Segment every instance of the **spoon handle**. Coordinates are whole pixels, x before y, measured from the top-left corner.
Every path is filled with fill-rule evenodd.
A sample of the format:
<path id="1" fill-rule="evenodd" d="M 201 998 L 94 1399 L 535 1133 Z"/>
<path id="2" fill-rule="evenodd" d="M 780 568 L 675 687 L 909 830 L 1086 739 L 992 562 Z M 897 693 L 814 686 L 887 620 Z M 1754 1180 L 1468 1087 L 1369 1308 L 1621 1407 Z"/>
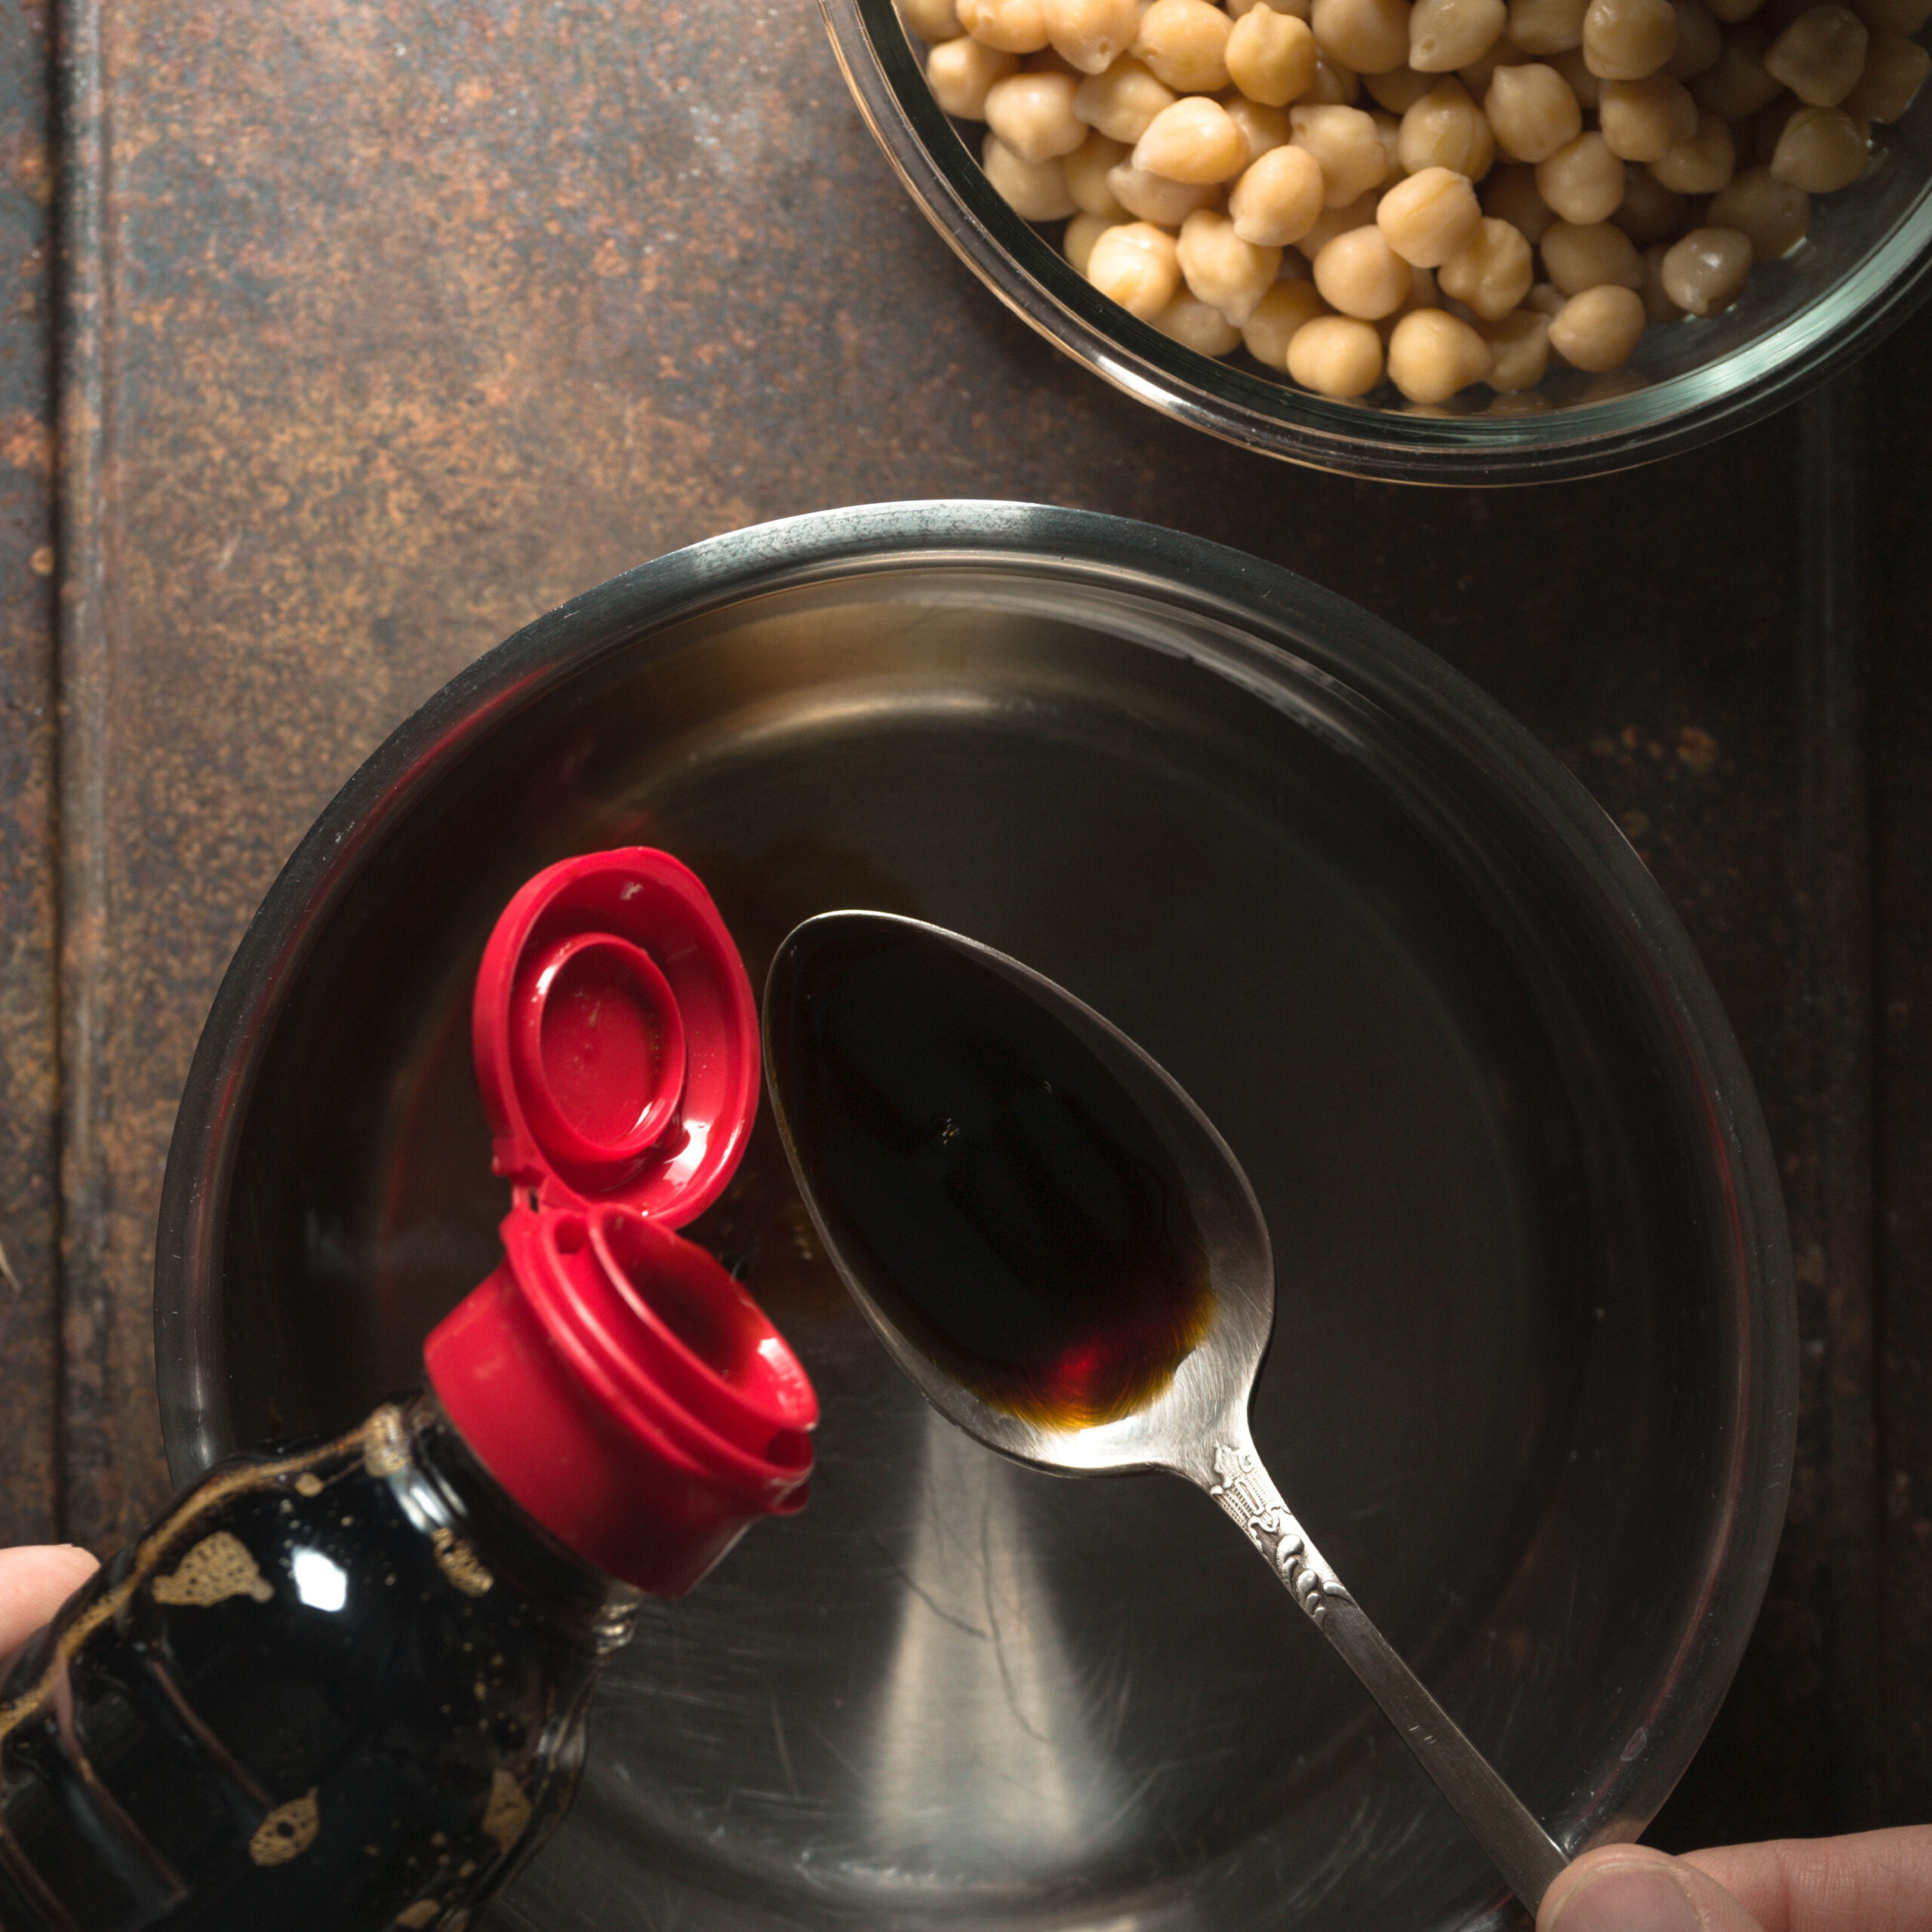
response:
<path id="1" fill-rule="evenodd" d="M 1550 1884 L 1568 1862 L 1567 1857 L 1403 1661 L 1309 1540 L 1250 1445 L 1238 1441 L 1217 1444 L 1213 1454 L 1214 1479 L 1201 1484 L 1248 1537 L 1315 1624 L 1356 1675 L 1521 1903 L 1534 1914 Z"/>

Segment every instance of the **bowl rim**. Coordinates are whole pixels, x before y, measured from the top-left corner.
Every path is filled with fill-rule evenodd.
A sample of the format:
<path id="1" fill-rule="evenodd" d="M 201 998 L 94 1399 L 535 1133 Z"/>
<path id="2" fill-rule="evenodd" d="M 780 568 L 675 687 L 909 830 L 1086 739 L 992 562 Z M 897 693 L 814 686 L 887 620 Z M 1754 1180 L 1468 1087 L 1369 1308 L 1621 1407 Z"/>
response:
<path id="1" fill-rule="evenodd" d="M 1795 1444 L 1798 1374 L 1795 1291 L 1780 1185 L 1758 1100 L 1724 1013 L 1678 917 L 1633 848 L 1571 772 L 1463 674 L 1361 608 L 1287 571 L 1201 537 L 1100 513 L 997 501 L 955 500 L 856 506 L 809 514 L 715 537 L 634 568 L 535 620 L 460 672 L 391 733 L 325 807 L 265 896 L 218 988 L 194 1056 L 176 1120 L 162 1193 L 155 1266 L 155 1350 L 164 1438 L 174 1479 L 185 1484 L 235 1447 L 221 1333 L 222 1258 L 229 1189 L 241 1128 L 275 1023 L 321 927 L 388 834 L 448 770 L 550 692 L 696 617 L 755 598 L 875 574 L 992 568 L 1078 583 L 1149 600 L 1237 635 L 1257 683 L 1319 681 L 1442 749 L 1592 898 L 1698 1097 L 1719 1189 L 1711 1218 L 1724 1234 L 1736 1296 L 1737 1383 L 1727 1390 L 1730 1490 L 1681 1640 L 1661 1661 L 1653 1716 L 1625 1762 L 1602 1765 L 1574 1801 L 1589 1814 L 1591 1840 L 1635 1836 L 1667 1797 L 1715 1717 L 1755 1621 L 1782 1530 Z"/>
<path id="2" fill-rule="evenodd" d="M 862 117 L 914 202 L 962 260 L 1013 312 L 1067 355 L 1116 388 L 1161 414 L 1240 447 L 1308 467 L 1378 480 L 1443 485 L 1518 485 L 1602 474 L 1648 463 L 1733 432 L 1782 408 L 1878 344 L 1932 294 L 1932 179 L 1908 211 L 1849 273 L 1764 335 L 1708 363 L 1612 398 L 1525 415 L 1447 417 L 1383 410 L 1321 398 L 1186 349 L 1096 291 L 1044 238 L 1004 203 L 929 90 L 892 0 L 819 0 L 835 57 Z M 1829 304 L 1849 314 L 1826 326 L 1820 311 Z"/>

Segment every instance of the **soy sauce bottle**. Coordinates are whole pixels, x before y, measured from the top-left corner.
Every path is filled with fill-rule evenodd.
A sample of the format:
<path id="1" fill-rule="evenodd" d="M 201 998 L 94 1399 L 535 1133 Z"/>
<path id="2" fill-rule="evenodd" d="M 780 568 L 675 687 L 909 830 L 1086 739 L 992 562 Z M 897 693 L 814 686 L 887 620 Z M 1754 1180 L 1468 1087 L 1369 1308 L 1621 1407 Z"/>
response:
<path id="1" fill-rule="evenodd" d="M 688 1591 L 758 1515 L 793 1512 L 805 1500 L 817 1401 L 804 1372 L 761 1312 L 715 1260 L 673 1233 L 717 1197 L 743 1152 L 758 1096 L 756 1011 L 742 965 L 703 886 L 668 854 L 638 848 L 568 860 L 531 880 L 498 921 L 479 973 L 472 1020 L 478 1083 L 494 1134 L 494 1168 L 513 1186 L 502 1265 L 430 1334 L 423 1394 L 384 1405 L 337 1440 L 224 1463 L 94 1578 L 25 1648 L 0 1691 L 0 1926 L 7 1932 L 358 1932 L 394 1926 L 456 1931 L 532 1852 L 568 1806 L 582 1758 L 586 1703 L 606 1660 L 627 1640 L 641 1595 Z"/>

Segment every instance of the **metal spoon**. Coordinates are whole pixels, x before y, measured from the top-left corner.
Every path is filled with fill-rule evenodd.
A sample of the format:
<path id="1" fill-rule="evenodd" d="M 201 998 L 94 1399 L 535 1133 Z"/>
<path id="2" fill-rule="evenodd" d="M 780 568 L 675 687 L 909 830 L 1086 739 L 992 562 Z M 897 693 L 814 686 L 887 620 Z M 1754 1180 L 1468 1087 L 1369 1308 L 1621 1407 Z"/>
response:
<path id="1" fill-rule="evenodd" d="M 1271 1246 L 1260 1208 L 1235 1156 L 1201 1112 L 1158 1064 L 1105 1019 L 1051 980 L 989 947 L 922 922 L 867 911 L 822 914 L 795 928 L 780 948 L 767 980 L 764 1004 L 764 1050 L 775 1113 L 793 1172 L 829 1254 L 894 1359 L 941 1415 L 992 1449 L 1043 1470 L 1079 1475 L 1163 1469 L 1197 1484 L 1239 1526 L 1309 1617 L 1357 1675 L 1523 1904 L 1534 1913 L 1567 1857 L 1396 1654 L 1315 1547 L 1258 1460 L 1247 1414 L 1273 1322 L 1274 1285 Z M 1046 1425 L 992 1406 L 937 1364 L 881 1306 L 894 1298 L 869 1277 L 871 1263 L 831 1223 L 814 1185 L 814 1149 L 794 1137 L 798 1086 L 804 1066 L 814 966 L 861 940 L 888 933 L 895 940 L 955 949 L 998 973 L 1076 1038 L 1127 1092 L 1179 1169 L 1205 1252 L 1214 1312 L 1210 1327 L 1164 1387 L 1118 1419 L 1087 1426 Z"/>

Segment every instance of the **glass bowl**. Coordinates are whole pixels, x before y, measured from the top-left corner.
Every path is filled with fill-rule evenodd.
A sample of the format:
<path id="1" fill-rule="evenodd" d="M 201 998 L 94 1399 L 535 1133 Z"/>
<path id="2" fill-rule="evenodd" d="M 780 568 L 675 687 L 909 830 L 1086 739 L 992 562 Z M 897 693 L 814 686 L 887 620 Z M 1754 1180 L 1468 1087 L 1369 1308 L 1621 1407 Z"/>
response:
<path id="1" fill-rule="evenodd" d="M 820 0 L 837 57 L 862 113 L 915 202 L 983 281 L 1026 322 L 1117 387 L 1169 416 L 1257 451 L 1319 468 L 1371 478 L 1434 484 L 1519 483 L 1599 473 L 1656 459 L 1728 432 L 1780 407 L 1872 346 L 1910 312 L 1932 285 L 1932 85 L 1900 121 L 1877 130 L 1867 174 L 1847 190 L 1814 198 L 1808 238 L 1783 260 L 1755 269 L 1743 297 L 1722 315 L 1648 329 L 1630 365 L 1607 377 L 1558 371 L 1527 395 L 1497 396 L 1478 385 L 1441 408 L 1327 399 L 1298 389 L 1241 359 L 1220 361 L 1183 347 L 1099 294 L 1066 261 L 1048 232 L 1026 223 L 997 195 L 958 129 L 934 100 L 892 0 Z"/>

